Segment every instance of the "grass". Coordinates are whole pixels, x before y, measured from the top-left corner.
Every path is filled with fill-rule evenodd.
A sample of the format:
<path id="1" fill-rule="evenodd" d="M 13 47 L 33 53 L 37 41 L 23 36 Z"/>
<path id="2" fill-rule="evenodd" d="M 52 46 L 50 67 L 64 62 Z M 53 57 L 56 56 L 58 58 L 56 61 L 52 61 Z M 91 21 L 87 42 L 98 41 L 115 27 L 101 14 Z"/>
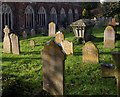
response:
<path id="1" fill-rule="evenodd" d="M 3 89 L 2 89 L 4 97 L 10 97 L 11 94 L 12 96 L 13 97 L 34 97 L 35 94 L 42 91 L 42 83 L 43 85 L 42 78 L 42 66 L 41 51 L 43 48 L 45 43 L 53 37 L 36 35 L 35 37 L 28 37 L 28 39 L 22 39 L 20 36 L 20 51 L 21 51 L 20 55 L 6 54 L 2 53 L 2 85 Z M 99 50 L 99 64 L 94 64 L 88 63 L 90 64 L 84 64 L 82 61 L 82 48 L 83 44 L 74 44 L 74 54 L 72 55 L 67 56 L 66 60 L 65 61 L 65 89 L 64 94 L 67 95 L 116 95 L 117 93 L 116 86 L 116 82 L 115 78 L 102 78 L 101 73 L 100 63 L 104 61 L 108 62 L 109 63 L 113 63 L 111 52 L 111 51 L 115 49 L 107 49 L 103 47 L 103 36 L 104 28 L 99 28 L 101 29 L 95 29 L 93 30 L 93 34 L 96 38 L 95 37 L 92 41 L 95 43 Z M 65 33 L 65 39 L 70 41 L 74 41 L 74 37 L 73 33 Z M 31 39 L 35 40 L 36 44 L 36 46 L 35 47 L 31 47 L 29 46 L 29 42 Z M 118 44 L 120 44 L 120 40 L 116 42 L 116 49 L 119 49 L 120 47 Z M 119 29 L 118 33 L 120 33 L 120 27 Z M 1 47 L 3 43 L 0 43 Z M 1 48 L 0 51 L 2 50 Z"/>

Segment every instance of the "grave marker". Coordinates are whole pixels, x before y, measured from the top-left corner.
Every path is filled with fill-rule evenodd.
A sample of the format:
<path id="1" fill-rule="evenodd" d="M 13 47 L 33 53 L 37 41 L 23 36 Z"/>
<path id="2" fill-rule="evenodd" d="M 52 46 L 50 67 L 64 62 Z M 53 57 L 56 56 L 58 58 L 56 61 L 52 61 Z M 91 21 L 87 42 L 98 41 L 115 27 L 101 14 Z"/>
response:
<path id="1" fill-rule="evenodd" d="M 20 50 L 19 45 L 18 36 L 12 33 L 13 34 L 10 34 L 11 43 L 12 49 L 12 53 L 14 54 L 18 54 L 19 56 Z"/>
<path id="2" fill-rule="evenodd" d="M 64 39 L 64 36 L 62 32 L 58 31 L 55 35 L 55 40 L 57 43 L 61 43 Z"/>
<path id="3" fill-rule="evenodd" d="M 25 31 L 24 30 L 22 34 L 24 39 L 28 38 L 27 37 L 27 32 Z"/>
<path id="4" fill-rule="evenodd" d="M 85 44 L 82 48 L 82 54 L 83 62 L 86 63 L 90 63 L 88 62 L 94 63 L 98 63 L 99 61 L 98 50 L 96 46 L 90 41 L 89 41 L 86 43 Z"/>
<path id="5" fill-rule="evenodd" d="M 62 47 L 64 51 L 67 55 L 72 54 L 73 54 L 73 43 L 66 40 L 65 40 L 61 42 Z"/>
<path id="6" fill-rule="evenodd" d="M 112 26 L 107 26 L 104 32 L 104 47 L 107 48 L 114 48 L 115 46 L 115 32 Z"/>
<path id="7" fill-rule="evenodd" d="M 49 36 L 53 36 L 54 38 L 56 30 L 56 26 L 54 22 L 50 22 L 52 23 L 49 23 Z"/>
<path id="8" fill-rule="evenodd" d="M 3 47 L 3 52 L 6 53 L 11 53 L 11 44 L 9 35 L 10 31 L 10 30 L 6 24 L 5 27 L 3 31 L 5 34 L 4 34 Z"/>
<path id="9" fill-rule="evenodd" d="M 31 47 L 35 47 L 35 41 L 34 40 L 30 40 L 30 45 Z"/>
<path id="10" fill-rule="evenodd" d="M 30 32 L 31 36 L 35 36 L 35 30 L 33 29 L 32 28 Z"/>
<path id="11" fill-rule="evenodd" d="M 63 95 L 64 89 L 64 63 L 66 56 L 64 52 L 63 52 L 61 47 L 52 40 L 48 42 L 47 42 L 44 47 L 44 50 L 43 48 L 41 55 L 42 53 L 43 68 L 42 66 L 43 70 L 43 89 L 47 91 L 48 92 L 49 92 L 53 95 Z"/>

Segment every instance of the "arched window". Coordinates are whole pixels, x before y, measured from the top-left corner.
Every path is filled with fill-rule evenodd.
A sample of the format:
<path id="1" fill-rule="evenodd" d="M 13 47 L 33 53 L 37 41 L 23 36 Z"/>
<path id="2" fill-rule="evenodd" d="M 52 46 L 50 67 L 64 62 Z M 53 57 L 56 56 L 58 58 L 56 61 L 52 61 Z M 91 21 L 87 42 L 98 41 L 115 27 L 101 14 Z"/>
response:
<path id="1" fill-rule="evenodd" d="M 73 21 L 73 14 L 72 9 L 69 9 L 68 14 L 68 22 L 70 25 Z"/>
<path id="2" fill-rule="evenodd" d="M 74 10 L 75 14 L 75 20 L 78 20 L 79 18 L 79 14 L 77 9 Z"/>
<path id="3" fill-rule="evenodd" d="M 39 26 L 44 27 L 45 26 L 47 22 L 46 11 L 44 8 L 45 7 L 40 7 L 38 11 L 38 22 Z"/>
<path id="4" fill-rule="evenodd" d="M 57 24 L 57 13 L 55 8 L 53 7 L 50 12 L 50 18 L 51 22 L 55 22 L 53 23 Z"/>
<path id="5" fill-rule="evenodd" d="M 28 5 L 25 10 L 25 28 L 33 28 L 34 26 L 34 12 L 33 8 L 29 5 Z"/>
<path id="6" fill-rule="evenodd" d="M 11 29 L 13 29 L 13 18 L 12 11 L 9 5 L 7 4 L 3 4 L 2 7 L 2 15 L 1 13 L 2 19 L 2 28 L 6 27 L 5 26 L 5 25 L 9 25 L 7 26 Z"/>
<path id="7" fill-rule="evenodd" d="M 65 21 L 66 19 L 66 14 L 64 9 L 62 8 L 60 12 L 60 21 L 62 25 Z"/>

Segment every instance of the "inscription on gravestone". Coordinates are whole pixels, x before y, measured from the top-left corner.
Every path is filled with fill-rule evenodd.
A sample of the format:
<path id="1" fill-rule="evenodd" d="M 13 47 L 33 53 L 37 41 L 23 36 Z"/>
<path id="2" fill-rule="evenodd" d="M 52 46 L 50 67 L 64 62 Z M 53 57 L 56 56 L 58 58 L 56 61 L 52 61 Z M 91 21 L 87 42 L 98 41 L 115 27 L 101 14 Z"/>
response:
<path id="1" fill-rule="evenodd" d="M 82 48 L 82 54 L 83 62 L 86 63 L 92 62 L 93 63 L 98 63 L 99 61 L 98 50 L 96 46 L 90 41 L 89 41 L 86 43 L 85 44 Z"/>
<path id="2" fill-rule="evenodd" d="M 115 46 L 115 32 L 112 26 L 107 26 L 104 32 L 104 47 L 107 48 L 114 48 Z"/>
<path id="3" fill-rule="evenodd" d="M 63 95 L 64 91 L 64 63 L 66 56 L 64 52 L 63 52 L 61 47 L 53 41 L 52 40 L 50 41 L 49 42 L 45 44 L 44 49 L 43 48 L 41 55 L 42 53 L 43 68 L 42 66 L 43 70 L 43 89 L 52 94 L 53 95 Z"/>
<path id="4" fill-rule="evenodd" d="M 11 53 L 11 44 L 9 35 L 10 31 L 10 30 L 7 25 L 6 25 L 3 31 L 5 34 L 4 34 L 3 47 L 3 52 L 6 53 Z"/>
<path id="5" fill-rule="evenodd" d="M 12 49 L 12 53 L 14 54 L 18 54 L 19 56 L 20 50 L 19 45 L 18 36 L 12 33 L 13 34 L 10 34 L 11 43 Z"/>

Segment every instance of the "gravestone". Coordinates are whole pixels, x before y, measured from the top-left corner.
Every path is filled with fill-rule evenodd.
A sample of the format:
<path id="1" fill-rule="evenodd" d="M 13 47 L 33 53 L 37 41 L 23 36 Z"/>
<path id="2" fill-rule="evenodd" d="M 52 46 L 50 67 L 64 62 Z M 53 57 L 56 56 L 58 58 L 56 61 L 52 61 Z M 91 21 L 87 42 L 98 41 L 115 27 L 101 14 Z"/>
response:
<path id="1" fill-rule="evenodd" d="M 12 49 L 12 53 L 14 54 L 18 54 L 19 56 L 20 50 L 19 45 L 18 36 L 12 33 L 13 34 L 10 34 L 11 43 Z"/>
<path id="2" fill-rule="evenodd" d="M 56 26 L 54 22 L 50 22 L 52 23 L 49 23 L 49 36 L 53 36 L 54 38 L 56 30 Z"/>
<path id="3" fill-rule="evenodd" d="M 114 62 L 114 65 L 116 65 L 111 68 L 106 68 L 108 67 L 101 66 L 102 73 L 102 77 L 107 78 L 105 77 L 109 78 L 113 77 L 111 78 L 115 77 L 117 82 L 117 97 L 120 97 L 120 52 L 114 51 L 112 53 L 112 58 Z"/>
<path id="4" fill-rule="evenodd" d="M 61 42 L 62 47 L 64 51 L 67 55 L 72 54 L 73 54 L 73 43 L 66 40 L 65 40 Z"/>
<path id="5" fill-rule="evenodd" d="M 35 36 L 35 30 L 33 29 L 32 28 L 30 32 L 31 36 Z"/>
<path id="6" fill-rule="evenodd" d="M 11 44 L 9 35 L 10 31 L 10 30 L 6 24 L 5 27 L 3 30 L 3 32 L 6 34 L 4 34 L 3 47 L 3 52 L 6 53 L 11 53 Z"/>
<path id="7" fill-rule="evenodd" d="M 112 18 L 111 24 L 112 26 L 116 26 L 116 22 L 115 18 Z"/>
<path id="8" fill-rule="evenodd" d="M 34 40 L 30 40 L 30 45 L 31 47 L 35 47 L 35 41 Z"/>
<path id="9" fill-rule="evenodd" d="M 114 48 L 115 46 L 115 32 L 112 26 L 107 26 L 104 32 L 104 47 L 107 48 Z"/>
<path id="10" fill-rule="evenodd" d="M 55 35 L 55 40 L 57 43 L 61 43 L 64 39 L 64 36 L 62 32 L 58 31 Z"/>
<path id="11" fill-rule="evenodd" d="M 97 48 L 91 41 L 89 41 L 86 43 L 85 44 L 82 48 L 82 54 L 83 62 L 86 63 L 90 63 L 88 62 L 94 63 L 98 63 L 99 61 L 98 49 Z"/>
<path id="12" fill-rule="evenodd" d="M 25 31 L 24 30 L 22 34 L 24 39 L 28 38 L 27 37 L 27 32 Z"/>
<path id="13" fill-rule="evenodd" d="M 45 90 L 51 94 L 54 95 L 63 95 L 64 93 L 64 65 L 65 67 L 64 63 L 66 56 L 64 52 L 63 52 L 61 47 L 57 44 L 56 45 L 55 41 L 51 40 L 52 41 L 47 42 L 45 45 L 43 50 L 42 51 L 41 56 L 42 54 L 43 68 L 42 66 L 43 70 L 43 90 Z"/>

